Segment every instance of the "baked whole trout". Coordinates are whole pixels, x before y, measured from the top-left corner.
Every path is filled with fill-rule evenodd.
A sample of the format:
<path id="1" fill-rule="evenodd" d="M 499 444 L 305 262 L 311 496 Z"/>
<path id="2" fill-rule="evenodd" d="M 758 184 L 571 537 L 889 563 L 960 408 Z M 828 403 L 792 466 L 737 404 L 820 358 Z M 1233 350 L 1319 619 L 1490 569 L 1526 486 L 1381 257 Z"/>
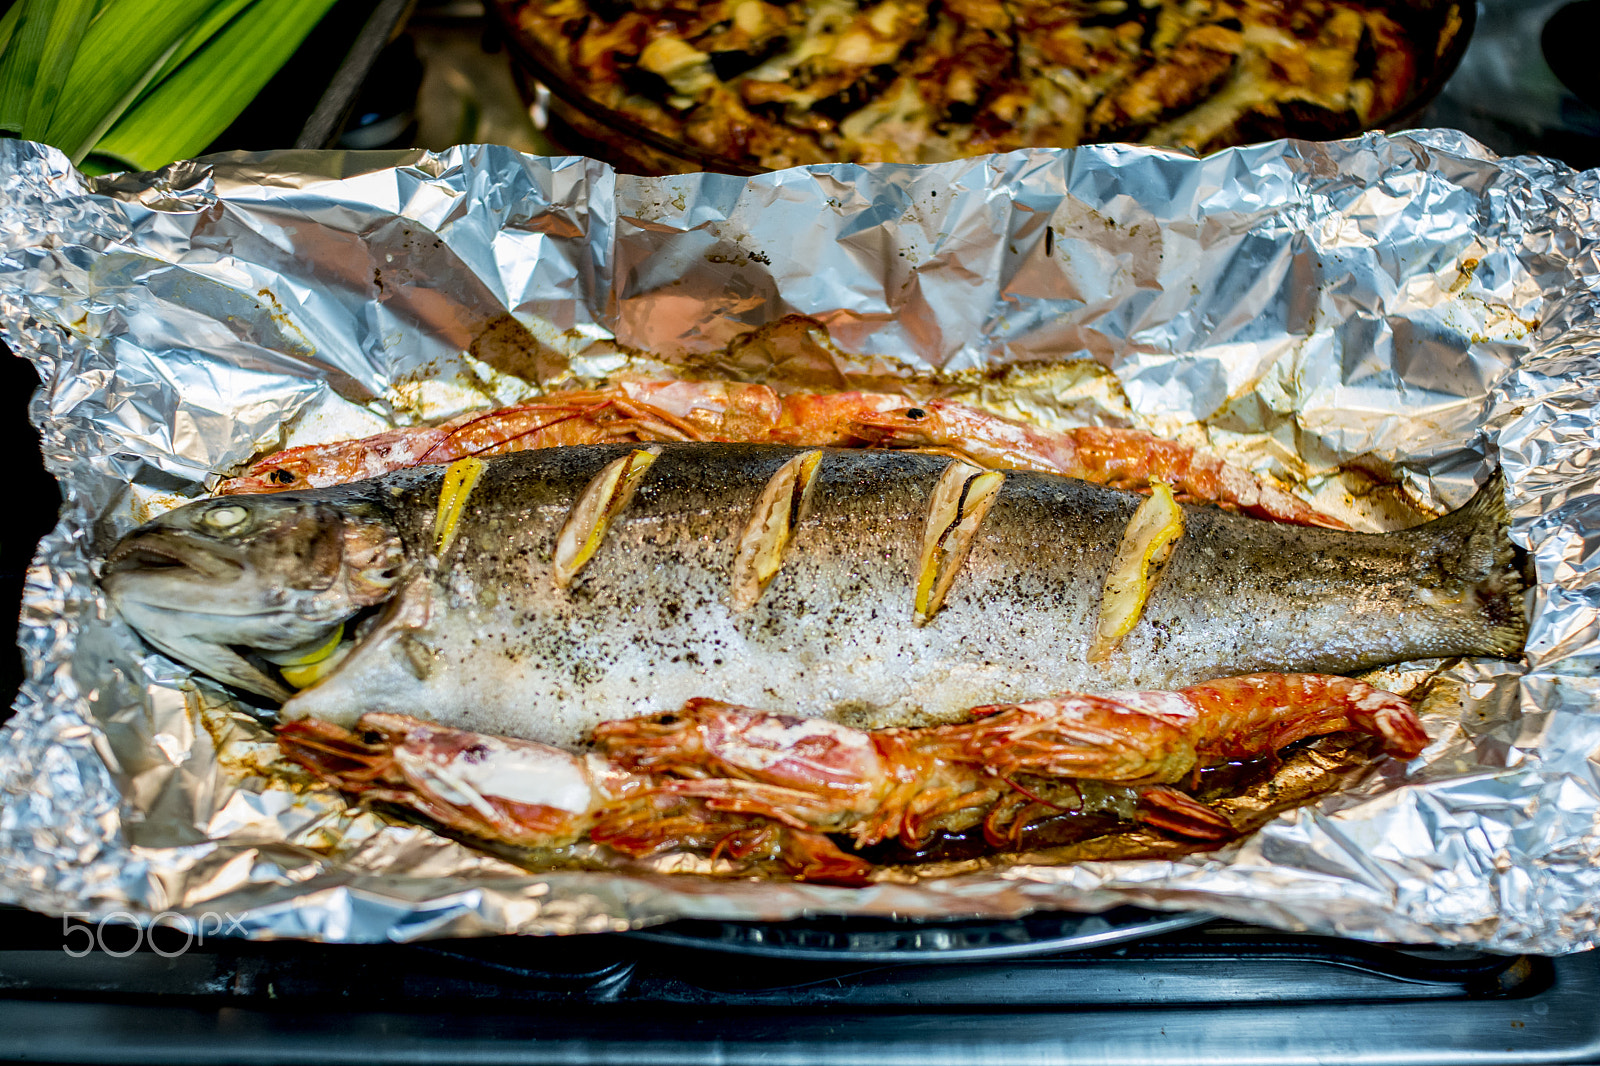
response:
<path id="1" fill-rule="evenodd" d="M 345 486 L 267 496 L 229 496 L 185 505 L 133 531 L 106 557 L 102 581 L 114 606 L 152 644 L 217 679 L 280 701 L 285 720 L 311 716 L 349 727 L 367 711 L 421 716 L 446 726 L 576 747 L 599 721 L 674 710 L 693 697 L 839 720 L 860 728 L 947 722 L 979 704 L 1024 702 L 1060 693 L 1168 689 L 1253 671 L 1345 673 L 1428 656 L 1517 656 L 1526 635 L 1522 588 L 1498 480 L 1457 512 L 1401 533 L 1363 534 L 1275 524 L 1201 507 L 1184 508 L 1182 530 L 1134 625 L 1107 656 L 1088 657 L 1107 578 L 1140 496 L 1040 472 L 982 472 L 938 455 L 720 444 L 580 445 L 404 470 Z"/>

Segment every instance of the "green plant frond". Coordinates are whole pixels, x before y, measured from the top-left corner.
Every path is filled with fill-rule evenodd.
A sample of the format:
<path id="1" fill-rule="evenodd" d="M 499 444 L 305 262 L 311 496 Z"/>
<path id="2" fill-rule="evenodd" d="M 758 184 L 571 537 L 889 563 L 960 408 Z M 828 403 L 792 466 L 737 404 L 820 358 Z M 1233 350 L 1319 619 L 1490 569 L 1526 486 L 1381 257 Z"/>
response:
<path id="1" fill-rule="evenodd" d="M 87 29 L 62 91 L 70 106 L 58 107 L 43 139 L 62 148 L 77 162 L 93 147 L 97 138 L 133 103 L 185 41 L 193 27 L 224 0 L 111 0 Z M 183 122 L 181 109 L 169 117 L 171 121 Z"/>
<path id="2" fill-rule="evenodd" d="M 54 6 L 42 53 L 39 58 L 27 114 L 21 132 L 24 138 L 37 140 L 43 138 L 60 101 L 67 78 L 94 11 L 95 0 L 59 0 Z"/>
<path id="3" fill-rule="evenodd" d="M 137 100 L 93 146 L 95 151 L 119 158 L 141 169 L 150 169 L 200 153 L 222 132 L 286 62 L 337 0 L 255 0 Z"/>

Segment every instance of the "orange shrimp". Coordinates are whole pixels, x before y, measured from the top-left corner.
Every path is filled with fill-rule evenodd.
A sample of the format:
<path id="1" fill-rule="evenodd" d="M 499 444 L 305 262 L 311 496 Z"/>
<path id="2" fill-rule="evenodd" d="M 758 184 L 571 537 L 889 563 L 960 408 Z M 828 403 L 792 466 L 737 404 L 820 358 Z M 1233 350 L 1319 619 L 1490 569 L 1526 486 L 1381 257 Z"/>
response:
<path id="1" fill-rule="evenodd" d="M 1105 786 L 1083 780 L 1041 801 L 1042 785 L 1026 786 L 989 777 L 974 767 L 917 750 L 892 732 L 881 737 L 825 722 L 763 713 L 707 701 L 690 701 L 674 722 L 694 723 L 720 739 L 723 754 L 741 750 L 764 764 L 763 780 L 705 776 L 735 766 L 702 752 L 700 762 L 680 751 L 672 768 L 685 776 L 633 768 L 625 761 L 579 756 L 540 744 L 442 727 L 403 715 L 375 712 L 361 717 L 353 731 L 311 718 L 282 724 L 277 732 L 282 751 L 323 780 L 365 800 L 396 804 L 466 836 L 527 848 L 561 847 L 586 838 L 633 858 L 669 851 L 701 852 L 741 870 L 766 861 L 802 880 L 855 885 L 869 880 L 872 864 L 841 850 L 826 834 L 848 831 L 864 845 L 893 837 L 913 848 L 935 828 L 964 829 L 980 826 L 985 840 L 996 848 L 1016 847 L 1030 823 L 1066 812 L 1145 822 L 1188 840 L 1215 841 L 1236 835 L 1227 820 L 1191 797 L 1164 786 Z M 645 723 L 643 736 L 670 716 Z M 773 751 L 775 737 L 795 740 Z"/>
<path id="2" fill-rule="evenodd" d="M 976 707 L 972 712 L 978 721 L 954 728 L 968 755 L 993 774 L 1081 775 L 1122 782 L 1180 782 L 1202 766 L 1269 754 L 1306 737 L 1353 730 L 1380 738 L 1387 753 L 1403 758 L 1416 757 L 1429 741 L 1408 700 L 1351 678 L 1322 674 L 1253 674 L 1201 683 L 1175 692 L 1146 692 L 1100 696 L 1073 694 L 1021 704 Z"/>
<path id="3" fill-rule="evenodd" d="M 887 729 L 867 733 L 823 720 L 772 714 L 709 700 L 692 700 L 679 713 L 601 724 L 594 732 L 599 749 L 620 768 L 667 776 L 658 790 L 704 801 L 709 809 L 764 817 L 797 830 L 849 835 L 858 848 L 892 840 L 915 850 L 935 829 L 961 831 L 981 826 L 986 841 L 995 848 L 1014 847 L 1035 819 L 1065 812 L 1155 823 L 1180 836 L 1202 840 L 1226 839 L 1236 834 L 1224 817 L 1185 794 L 1161 784 L 1123 785 L 1082 776 L 1072 780 L 1020 782 L 986 772 L 962 745 L 940 729 Z"/>
<path id="4" fill-rule="evenodd" d="M 1167 482 L 1187 501 L 1209 502 L 1269 520 L 1347 530 L 1347 524 L 1319 512 L 1293 494 L 1209 452 L 1138 430 L 1080 426 L 1063 432 L 1025 424 L 965 404 L 938 400 L 857 418 L 852 431 L 874 444 L 889 446 L 927 446 L 953 449 L 980 465 L 996 468 L 1026 469 L 1057 473 L 1116 488 L 1145 491 L 1153 481 Z"/>
<path id="5" fill-rule="evenodd" d="M 587 836 L 626 855 L 640 857 L 666 850 L 700 850 L 731 861 L 736 869 L 766 859 L 803 880 L 843 884 L 863 884 L 871 865 L 842 851 L 821 834 L 734 811 L 715 810 L 702 801 L 653 789 L 651 779 L 618 771 L 599 761 L 533 742 L 442 727 L 404 715 L 376 712 L 362 716 L 353 731 L 311 718 L 279 725 L 278 742 L 286 755 L 329 784 L 367 800 L 391 803 L 421 814 L 444 827 L 477 838 L 520 847 L 545 848 L 569 845 Z"/>
<path id="6" fill-rule="evenodd" d="M 546 401 L 495 410 L 465 414 L 437 426 L 405 427 L 358 439 L 297 447 L 273 454 L 255 462 L 240 476 L 223 482 L 217 489 L 219 495 L 275 492 L 343 484 L 426 463 L 448 463 L 467 456 L 481 456 L 546 447 L 614 441 L 704 440 L 696 429 L 665 411 L 635 404 L 620 390 L 583 390 L 555 394 Z"/>
<path id="7" fill-rule="evenodd" d="M 692 701 L 678 713 L 600 724 L 593 734 L 598 749 L 620 768 L 686 779 L 671 788 L 726 809 L 765 815 L 798 828 L 850 833 L 859 847 L 894 838 L 913 847 L 933 828 L 983 819 L 986 835 L 997 832 L 993 812 L 1018 790 L 1017 776 L 1099 783 L 1096 801 L 1116 805 L 1116 784 L 1132 788 L 1140 820 L 1202 840 L 1230 834 L 1222 817 L 1171 786 L 1189 780 L 1201 766 L 1267 755 L 1305 737 L 1355 729 L 1379 737 L 1392 755 L 1414 757 L 1428 740 L 1406 699 L 1336 675 L 1256 674 L 1210 682 L 1174 692 L 1147 692 L 1098 696 L 1075 694 L 1020 705 L 976 708 L 977 721 L 958 725 L 863 732 L 819 720 L 772 715 L 710 701 Z M 1015 825 L 1000 836 L 1015 837 Z"/>
<path id="8" fill-rule="evenodd" d="M 991 468 L 1040 470 L 1131 490 L 1147 490 L 1153 480 L 1168 482 L 1187 499 L 1210 502 L 1272 520 L 1344 529 L 1342 521 L 1323 515 L 1287 491 L 1208 452 L 1135 430 L 1086 427 L 1060 432 L 1022 423 L 956 401 L 934 400 L 918 404 L 899 394 L 863 392 L 779 394 L 768 386 L 732 382 L 622 380 L 609 388 L 555 393 L 540 402 L 461 416 L 435 427 L 408 427 L 354 440 L 294 448 L 263 458 L 217 488 L 219 494 L 270 492 L 346 483 L 415 464 L 450 462 L 463 457 L 569 444 L 687 440 L 826 446 L 912 447 L 947 452 Z"/>
<path id="9" fill-rule="evenodd" d="M 552 848 L 587 838 L 634 857 L 683 848 L 730 860 L 738 870 L 760 861 L 773 862 L 801 879 L 858 884 L 870 875 L 870 863 L 840 850 L 828 835 L 846 835 L 860 848 L 891 839 L 915 848 L 935 830 L 979 829 L 992 847 L 1016 847 L 1030 825 L 1063 812 L 1136 821 L 1194 841 L 1219 841 L 1236 835 L 1227 818 L 1177 787 L 1203 765 L 1271 754 L 1297 739 L 1345 730 L 1367 731 L 1398 757 L 1414 757 L 1428 741 L 1406 700 L 1357 681 L 1324 675 L 1247 675 L 1169 692 L 1066 696 L 1020 705 L 978 708 L 976 721 L 954 725 L 861 731 L 824 720 L 767 713 L 709 700 L 692 700 L 676 713 L 603 723 L 594 730 L 596 753 L 582 756 L 532 742 L 442 727 L 400 714 L 368 713 L 350 730 L 308 718 L 278 727 L 284 753 L 343 791 L 409 808 L 456 832 L 519 846 Z"/>

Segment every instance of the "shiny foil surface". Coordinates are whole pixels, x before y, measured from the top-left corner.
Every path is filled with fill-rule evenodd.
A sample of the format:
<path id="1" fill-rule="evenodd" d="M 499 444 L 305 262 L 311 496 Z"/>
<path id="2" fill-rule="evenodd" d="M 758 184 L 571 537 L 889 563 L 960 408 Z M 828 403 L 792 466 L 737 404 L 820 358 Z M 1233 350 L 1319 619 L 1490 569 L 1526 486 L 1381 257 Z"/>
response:
<path id="1" fill-rule="evenodd" d="M 1597 176 L 1537 158 L 1500 159 L 1456 132 L 1427 131 L 1325 144 L 1277 142 L 1196 158 L 1126 145 L 1031 151 L 930 166 L 819 166 L 758 176 L 625 177 L 592 160 L 528 158 L 495 146 L 439 154 L 281 152 L 184 162 L 159 173 L 86 179 L 51 148 L 0 140 L 0 329 L 44 380 L 31 409 L 65 505 L 29 575 L 20 628 L 28 676 L 0 747 L 0 899 L 48 912 L 131 917 L 226 914 L 249 936 L 376 942 L 463 934 L 611 931 L 679 917 L 779 920 L 801 915 L 1008 916 L 1043 907 L 1095 911 L 1126 902 L 1371 939 L 1557 953 L 1595 945 L 1600 881 L 1600 466 Z M 1343 786 L 1288 812 L 1260 803 L 1262 829 L 1219 851 L 1130 858 L 1113 846 L 893 869 L 864 889 L 706 876 L 707 861 L 670 857 L 624 869 L 536 871 L 368 811 L 274 766 L 276 747 L 258 713 L 146 646 L 111 612 L 95 581 L 97 560 L 120 533 L 212 486 L 262 449 L 362 434 L 624 372 L 737 376 L 807 387 L 895 387 L 957 395 L 1043 421 L 1138 425 L 1214 448 L 1374 530 L 1461 505 L 1498 465 L 1537 578 L 1526 660 L 1416 663 L 1384 672 L 1385 684 L 1418 693 L 1432 745 L 1411 764 L 1308 755 L 1282 771 Z"/>

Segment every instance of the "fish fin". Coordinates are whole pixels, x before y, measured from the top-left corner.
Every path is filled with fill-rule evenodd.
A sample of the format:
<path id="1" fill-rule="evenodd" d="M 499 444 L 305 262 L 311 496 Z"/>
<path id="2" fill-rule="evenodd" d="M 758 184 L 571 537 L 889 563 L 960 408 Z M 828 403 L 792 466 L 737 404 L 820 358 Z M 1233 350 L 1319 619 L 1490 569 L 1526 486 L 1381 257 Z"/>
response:
<path id="1" fill-rule="evenodd" d="M 228 647 L 188 636 L 157 638 L 143 632 L 147 641 L 165 653 L 211 677 L 249 692 L 280 702 L 290 699 L 294 692 Z"/>
<path id="2" fill-rule="evenodd" d="M 1528 583 L 1524 572 L 1525 554 L 1510 538 L 1511 515 L 1505 499 L 1506 479 L 1499 470 L 1463 507 L 1417 528 L 1443 539 L 1446 545 L 1444 581 L 1470 590 L 1480 618 L 1486 628 L 1481 654 L 1512 658 L 1521 656 L 1529 630 L 1524 596 Z"/>

